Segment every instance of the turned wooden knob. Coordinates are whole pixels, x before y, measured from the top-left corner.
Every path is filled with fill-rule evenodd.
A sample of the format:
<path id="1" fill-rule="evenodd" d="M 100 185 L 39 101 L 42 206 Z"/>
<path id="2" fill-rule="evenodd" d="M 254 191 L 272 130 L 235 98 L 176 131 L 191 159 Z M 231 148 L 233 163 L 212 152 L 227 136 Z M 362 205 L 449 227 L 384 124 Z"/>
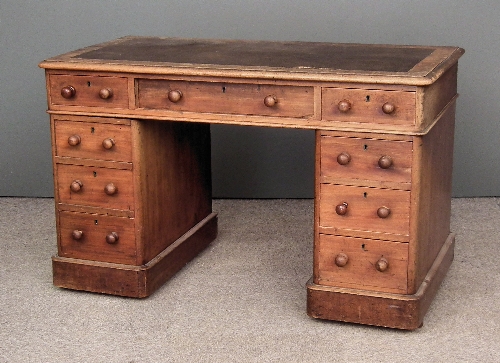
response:
<path id="1" fill-rule="evenodd" d="M 72 238 L 77 241 L 82 239 L 83 235 L 83 231 L 79 230 L 74 230 L 72 233 Z"/>
<path id="2" fill-rule="evenodd" d="M 70 188 L 70 190 L 75 193 L 80 191 L 82 189 L 83 185 L 83 183 L 79 180 L 75 180 L 71 183 Z"/>
<path id="3" fill-rule="evenodd" d="M 105 193 L 110 196 L 116 194 L 117 192 L 117 187 L 112 183 L 108 183 L 104 188 Z"/>
<path id="4" fill-rule="evenodd" d="M 346 100 L 343 100 L 338 103 L 338 107 L 339 111 L 344 113 L 348 112 L 351 108 L 351 104 L 350 101 Z"/>
<path id="5" fill-rule="evenodd" d="M 389 102 L 385 102 L 382 107 L 382 111 L 386 114 L 390 114 L 394 112 L 395 110 L 395 105 Z"/>
<path id="6" fill-rule="evenodd" d="M 106 237 L 106 242 L 109 244 L 114 244 L 118 242 L 119 238 L 118 234 L 115 232 L 110 232 Z"/>
<path id="7" fill-rule="evenodd" d="M 391 211 L 389 208 L 385 207 L 380 207 L 379 209 L 378 207 L 377 213 L 378 217 L 385 219 L 386 218 L 390 215 Z"/>
<path id="8" fill-rule="evenodd" d="M 380 168 L 384 169 L 388 169 L 389 168 L 393 165 L 393 161 L 391 157 L 386 155 L 384 156 L 383 156 L 378 160 L 378 164 Z"/>
<path id="9" fill-rule="evenodd" d="M 104 88 L 99 91 L 99 97 L 102 99 L 110 99 L 113 95 L 113 90 L 110 88 Z"/>
<path id="10" fill-rule="evenodd" d="M 343 165 L 348 165 L 351 160 L 351 156 L 347 152 L 343 152 L 337 156 L 337 160 L 338 164 Z"/>
<path id="11" fill-rule="evenodd" d="M 338 215 L 345 215 L 347 212 L 348 204 L 347 202 L 343 202 L 343 203 L 336 206 L 335 210 Z"/>
<path id="12" fill-rule="evenodd" d="M 115 143 L 114 139 L 110 138 L 107 138 L 103 140 L 102 143 L 103 148 L 110 150 L 115 144 Z"/>
<path id="13" fill-rule="evenodd" d="M 74 97 L 76 93 L 76 89 L 72 86 L 66 86 L 61 89 L 61 96 L 66 99 L 70 99 Z"/>
<path id="14" fill-rule="evenodd" d="M 378 271 L 383 272 L 387 270 L 389 266 L 388 260 L 383 257 L 382 257 L 376 262 L 375 267 Z"/>
<path id="15" fill-rule="evenodd" d="M 278 100 L 277 100 L 276 96 L 272 95 L 269 95 L 264 98 L 264 102 L 265 106 L 269 107 L 273 107 L 277 104 Z"/>
<path id="16" fill-rule="evenodd" d="M 76 146 L 80 144 L 81 142 L 81 138 L 80 136 L 75 134 L 75 135 L 70 136 L 68 139 L 68 144 L 71 146 Z"/>
<path id="17" fill-rule="evenodd" d="M 347 264 L 349 259 L 347 255 L 344 253 L 339 253 L 335 258 L 335 264 L 339 267 L 343 267 Z"/>
<path id="18" fill-rule="evenodd" d="M 171 102 L 176 103 L 180 101 L 183 95 L 181 91 L 179 90 L 170 90 L 168 93 L 168 98 Z"/>

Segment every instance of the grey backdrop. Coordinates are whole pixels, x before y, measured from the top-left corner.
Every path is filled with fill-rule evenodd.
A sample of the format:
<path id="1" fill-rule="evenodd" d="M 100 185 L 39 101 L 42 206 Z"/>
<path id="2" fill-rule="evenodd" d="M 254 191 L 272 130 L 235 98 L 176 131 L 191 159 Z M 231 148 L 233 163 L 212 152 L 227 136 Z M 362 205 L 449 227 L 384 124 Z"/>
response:
<path id="1" fill-rule="evenodd" d="M 91 0 L 80 1 L 58 0 L 0 0 L 0 196 L 53 196 L 48 117 L 46 113 L 44 74 L 37 66 L 39 61 L 71 50 L 128 35 L 247 39 L 441 45 L 461 46 L 467 50 L 459 65 L 459 89 L 454 166 L 454 196 L 500 196 L 500 149 L 497 145 L 500 133 L 500 7 L 497 0 L 481 1 L 422 0 L 418 1 L 366 0 L 362 1 L 236 0 L 227 1 Z M 296 198 L 313 196 L 314 132 L 301 130 L 280 130 L 230 126 L 212 126 L 214 197 L 245 197 Z"/>

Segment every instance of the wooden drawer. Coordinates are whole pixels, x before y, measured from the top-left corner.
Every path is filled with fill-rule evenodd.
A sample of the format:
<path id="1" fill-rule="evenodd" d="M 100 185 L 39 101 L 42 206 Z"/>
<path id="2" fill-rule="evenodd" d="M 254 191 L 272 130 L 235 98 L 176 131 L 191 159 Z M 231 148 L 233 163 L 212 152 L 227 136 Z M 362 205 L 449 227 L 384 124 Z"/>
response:
<path id="1" fill-rule="evenodd" d="M 134 206 L 133 179 L 131 170 L 123 170 L 74 165 L 56 164 L 57 174 L 56 176 L 57 180 L 58 202 L 61 203 L 99 207 L 111 209 L 128 210 L 133 210 Z"/>
<path id="2" fill-rule="evenodd" d="M 302 118 L 312 116 L 314 112 L 314 92 L 313 87 L 285 86 L 224 83 L 194 82 L 161 80 L 139 79 L 138 84 L 138 104 L 139 108 L 168 110 L 185 112 L 254 115 Z"/>
<path id="3" fill-rule="evenodd" d="M 374 180 L 382 182 L 411 183 L 412 150 L 413 148 L 412 142 L 348 137 L 333 137 L 322 134 L 320 144 L 322 159 L 321 157 L 320 176 L 323 178 L 334 178 L 338 180 L 354 179 L 363 180 Z"/>
<path id="4" fill-rule="evenodd" d="M 124 77 L 96 76 L 90 75 L 50 75 L 50 105 L 59 106 L 83 106 L 113 108 L 128 108 L 128 80 Z"/>
<path id="5" fill-rule="evenodd" d="M 133 219 L 110 216 L 62 211 L 59 214 L 59 256 L 64 257 L 83 259 L 106 262 L 128 264 L 136 264 L 136 249 L 134 223 Z"/>
<path id="6" fill-rule="evenodd" d="M 62 120 L 56 120 L 54 124 L 55 134 L 55 152 L 56 156 L 118 161 L 132 162 L 130 121 L 121 121 L 117 124 L 113 124 L 90 122 L 78 122 Z"/>
<path id="7" fill-rule="evenodd" d="M 368 239 L 326 235 L 320 235 L 317 257 L 317 283 L 324 285 L 399 293 L 407 293 L 408 243 L 381 241 Z"/>
<path id="8" fill-rule="evenodd" d="M 414 125 L 416 121 L 415 108 L 416 110 L 416 92 L 364 89 L 323 88 L 322 93 L 322 120 L 349 122 L 400 125 Z"/>
<path id="9" fill-rule="evenodd" d="M 330 184 L 320 184 L 319 207 L 319 225 L 322 233 L 341 234 L 351 236 L 376 238 L 408 242 L 409 236 L 410 191 L 338 185 Z"/>

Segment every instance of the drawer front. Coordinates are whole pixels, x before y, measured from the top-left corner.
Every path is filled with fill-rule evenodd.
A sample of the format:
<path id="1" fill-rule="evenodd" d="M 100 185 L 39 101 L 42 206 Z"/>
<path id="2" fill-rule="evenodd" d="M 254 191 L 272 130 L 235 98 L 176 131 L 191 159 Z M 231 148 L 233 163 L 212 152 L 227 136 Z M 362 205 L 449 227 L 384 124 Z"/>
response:
<path id="1" fill-rule="evenodd" d="M 119 161 L 128 162 L 132 162 L 131 141 L 131 133 L 130 126 L 118 124 L 103 124 L 91 122 L 77 122 L 62 120 L 55 120 L 55 150 L 56 156 Z"/>
<path id="2" fill-rule="evenodd" d="M 70 212 L 64 211 L 59 213 L 59 231 L 60 235 L 59 248 L 59 256 L 66 257 L 114 263 L 132 264 L 136 264 L 136 249 L 134 225 L 134 219 L 109 216 Z"/>
<path id="3" fill-rule="evenodd" d="M 319 251 L 317 259 L 317 283 L 324 285 L 399 293 L 407 293 L 408 243 L 380 241 L 368 239 L 325 235 L 319 235 Z"/>
<path id="4" fill-rule="evenodd" d="M 127 78 L 119 77 L 75 75 L 50 75 L 50 104 L 58 106 L 84 106 L 114 108 L 128 108 L 128 82 Z"/>
<path id="5" fill-rule="evenodd" d="M 61 164 L 57 164 L 57 179 L 58 201 L 61 203 L 99 207 L 111 209 L 128 210 L 133 210 L 134 206 L 133 189 L 133 179 L 131 170 L 124 170 Z"/>
<path id="6" fill-rule="evenodd" d="M 360 89 L 328 88 L 322 89 L 322 116 L 323 120 L 350 122 L 354 122 L 397 125 L 414 125 L 416 117 L 415 112 L 416 106 L 416 99 L 415 92 Z"/>
<path id="7" fill-rule="evenodd" d="M 139 108 L 168 110 L 184 112 L 211 113 L 253 115 L 302 118 L 309 117 L 314 114 L 314 93 L 313 87 L 285 86 L 221 83 L 194 82 L 140 79 L 138 83 L 138 104 Z"/>
<path id="8" fill-rule="evenodd" d="M 396 240 L 406 240 L 409 233 L 410 195 L 409 191 L 360 187 L 329 184 L 320 184 L 319 217 L 319 223 L 321 228 L 331 228 L 330 233 L 364 237 L 369 232 L 377 233 L 377 238 L 386 238 L 393 239 L 395 235 L 402 236 Z"/>
<path id="9" fill-rule="evenodd" d="M 386 182 L 411 183 L 412 148 L 413 148 L 412 142 L 406 141 L 399 141 L 341 137 L 336 137 L 322 136 L 320 141 L 321 155 L 321 166 L 320 175 L 323 177 L 329 177 L 341 180 L 344 179 L 358 179 L 382 181 Z"/>

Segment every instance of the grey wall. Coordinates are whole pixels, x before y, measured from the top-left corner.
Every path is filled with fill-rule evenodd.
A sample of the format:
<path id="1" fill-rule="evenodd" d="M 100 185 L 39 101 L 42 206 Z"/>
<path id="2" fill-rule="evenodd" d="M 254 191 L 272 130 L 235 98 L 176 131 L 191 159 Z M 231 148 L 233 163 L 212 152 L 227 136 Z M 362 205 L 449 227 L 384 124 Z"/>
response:
<path id="1" fill-rule="evenodd" d="M 467 49 L 459 63 L 459 91 L 461 95 L 458 101 L 454 171 L 454 196 L 500 196 L 500 149 L 497 145 L 500 134 L 500 7 L 497 0 L 481 1 L 422 0 L 418 1 L 365 0 L 361 1 L 237 0 L 226 1 L 92 0 L 79 1 L 59 0 L 0 0 L 0 196 L 51 196 L 53 192 L 48 117 L 45 113 L 46 106 L 43 70 L 37 68 L 38 62 L 49 57 L 85 46 L 127 35 L 145 35 L 185 37 L 346 42 L 439 45 L 456 45 Z M 214 195 L 220 197 L 313 197 L 313 166 L 314 135 L 312 131 L 267 129 L 231 126 L 212 126 Z"/>

